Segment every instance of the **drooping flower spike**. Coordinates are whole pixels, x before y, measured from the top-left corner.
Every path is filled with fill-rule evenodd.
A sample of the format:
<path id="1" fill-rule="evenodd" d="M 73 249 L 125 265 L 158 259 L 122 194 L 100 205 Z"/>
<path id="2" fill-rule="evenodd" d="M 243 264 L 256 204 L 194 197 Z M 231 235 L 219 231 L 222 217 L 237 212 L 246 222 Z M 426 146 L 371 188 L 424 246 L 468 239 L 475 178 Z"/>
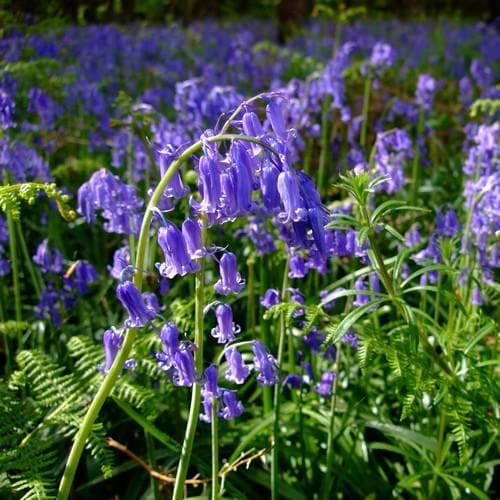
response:
<path id="1" fill-rule="evenodd" d="M 143 297 L 136 286 L 132 282 L 128 281 L 117 286 L 117 296 L 120 301 L 129 314 L 129 318 L 125 322 L 126 327 L 142 327 L 154 318 L 156 314 L 155 310 L 145 304 Z"/>
<path id="2" fill-rule="evenodd" d="M 221 258 L 219 263 L 220 279 L 215 283 L 214 288 L 220 295 L 227 295 L 231 293 L 239 293 L 244 286 L 245 282 L 241 277 L 237 270 L 237 265 L 236 256 L 230 252 L 226 252 Z"/>

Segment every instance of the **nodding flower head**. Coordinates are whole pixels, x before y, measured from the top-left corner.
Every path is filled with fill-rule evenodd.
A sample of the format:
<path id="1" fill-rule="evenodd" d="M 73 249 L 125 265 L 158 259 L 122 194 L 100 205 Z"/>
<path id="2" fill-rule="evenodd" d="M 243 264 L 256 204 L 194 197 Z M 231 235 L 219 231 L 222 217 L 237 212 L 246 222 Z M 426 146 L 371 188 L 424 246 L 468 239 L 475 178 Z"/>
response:
<path id="1" fill-rule="evenodd" d="M 277 361 L 271 354 L 267 352 L 266 348 L 260 341 L 255 341 L 253 344 L 252 349 L 254 353 L 254 365 L 257 372 L 260 372 L 257 376 L 257 381 L 261 386 L 275 385 L 278 381 L 278 376 Z"/>
<path id="2" fill-rule="evenodd" d="M 218 340 L 218 343 L 224 343 L 231 342 L 241 330 L 240 327 L 233 322 L 233 315 L 231 307 L 227 304 L 222 303 L 217 306 L 215 313 L 217 320 L 217 326 L 213 328 L 211 332 L 212 336 Z"/>
<path id="3" fill-rule="evenodd" d="M 121 332 L 112 327 L 104 332 L 102 341 L 105 355 L 105 361 L 104 366 L 101 366 L 101 368 L 104 373 L 107 373 L 111 367 L 116 357 L 117 353 L 123 342 L 123 336 Z"/>
<path id="4" fill-rule="evenodd" d="M 223 390 L 222 396 L 222 400 L 223 406 L 219 414 L 226 420 L 230 420 L 234 418 L 242 415 L 243 411 L 243 406 L 241 402 L 237 400 L 236 395 L 236 391 L 232 390 Z"/>
<path id="5" fill-rule="evenodd" d="M 177 386 L 190 387 L 196 382 L 196 374 L 193 353 L 189 350 L 179 350 L 174 354 L 174 358 L 173 360 L 175 369 L 172 376 L 174 384 Z"/>
<path id="6" fill-rule="evenodd" d="M 297 222 L 306 219 L 307 215 L 307 210 L 304 206 L 300 193 L 297 178 L 293 171 L 288 170 L 280 173 L 278 177 L 277 186 L 280 197 L 285 211 L 279 215 L 282 222 L 287 222 L 292 221 Z"/>
<path id="7" fill-rule="evenodd" d="M 156 356 L 159 366 L 163 370 L 169 370 L 173 366 L 175 354 L 179 351 L 179 331 L 173 323 L 168 323 L 162 327 L 160 334 L 160 338 L 162 342 L 162 352 L 157 353 Z"/>
<path id="8" fill-rule="evenodd" d="M 221 390 L 218 385 L 218 370 L 217 365 L 212 364 L 206 368 L 204 375 L 204 385 L 202 391 L 202 395 L 205 397 L 209 396 L 213 398 L 217 398 L 221 395 Z"/>
<path id="9" fill-rule="evenodd" d="M 42 243 L 40 243 L 34 256 L 33 257 L 33 261 L 40 267 L 43 272 L 47 272 L 58 273 L 62 272 L 63 266 L 63 257 L 59 250 L 55 249 L 52 252 L 49 248 L 48 241 L 46 238 Z"/>
<path id="10" fill-rule="evenodd" d="M 359 339 L 356 334 L 353 330 L 348 330 L 345 335 L 342 336 L 341 340 L 342 342 L 350 344 L 354 349 L 358 349 L 359 347 Z"/>
<path id="11" fill-rule="evenodd" d="M 460 230 L 460 224 L 455 210 L 450 208 L 444 212 L 440 208 L 438 211 L 436 217 L 436 233 L 441 236 L 452 237 L 456 235 Z"/>
<path id="12" fill-rule="evenodd" d="M 219 169 L 216 160 L 205 156 L 200 158 L 198 166 L 199 174 L 199 179 L 198 188 L 202 197 L 202 200 L 199 206 L 199 210 L 208 214 L 213 214 L 217 212 L 221 197 L 221 186 Z"/>
<path id="13" fill-rule="evenodd" d="M 322 374 L 320 382 L 316 385 L 315 389 L 317 393 L 324 397 L 331 397 L 333 390 L 333 383 L 335 379 L 336 375 L 333 371 L 326 371 Z"/>
<path id="14" fill-rule="evenodd" d="M 229 381 L 238 384 L 243 384 L 250 372 L 249 368 L 243 361 L 242 354 L 234 347 L 225 349 L 225 356 L 228 364 L 228 368 L 224 374 L 225 378 Z"/>
<path id="15" fill-rule="evenodd" d="M 367 294 L 359 294 L 357 295 L 356 296 L 356 300 L 352 303 L 357 306 L 362 306 L 370 302 L 370 296 Z M 355 285 L 355 289 L 358 291 L 366 291 L 364 277 L 360 277 L 356 280 Z"/>
<path id="16" fill-rule="evenodd" d="M 288 276 L 291 278 L 301 278 L 305 277 L 308 272 L 308 267 L 307 269 L 306 263 L 302 257 L 298 255 L 293 255 L 289 260 L 289 271 Z"/>
<path id="17" fill-rule="evenodd" d="M 269 288 L 271 289 L 267 289 L 264 295 L 261 299 L 260 302 L 262 306 L 266 309 L 268 309 L 273 306 L 278 304 L 280 301 L 280 294 L 278 290 L 273 288 Z"/>
<path id="18" fill-rule="evenodd" d="M 199 224 L 197 221 L 190 219 L 186 219 L 182 225 L 182 234 L 185 240 L 188 252 L 191 258 L 195 259 L 203 257 L 207 252 L 206 248 L 202 245 L 201 229 Z"/>
<path id="19" fill-rule="evenodd" d="M 244 280 L 242 280 L 241 276 L 237 271 L 237 265 L 236 256 L 232 253 L 226 251 L 220 260 L 219 271 L 220 269 L 220 279 L 215 283 L 214 288 L 220 295 L 227 295 L 230 293 L 239 293 L 244 286 Z"/>
<path id="20" fill-rule="evenodd" d="M 116 279 L 121 279 L 122 272 L 126 267 L 130 265 L 130 252 L 128 246 L 123 246 L 115 251 L 113 257 L 113 266 L 108 266 L 108 269 L 111 276 Z"/>
<path id="21" fill-rule="evenodd" d="M 273 131 L 277 137 L 281 140 L 287 140 L 287 134 L 283 112 L 281 104 L 275 99 L 272 99 L 266 107 L 266 114 Z"/>
<path id="22" fill-rule="evenodd" d="M 183 276 L 191 272 L 196 272 L 200 269 L 200 265 L 189 257 L 186 242 L 180 230 L 174 225 L 169 223 L 166 227 L 160 227 L 158 234 L 158 243 L 163 252 L 166 261 L 156 266 L 163 277 L 172 278 L 177 275 Z"/>
<path id="23" fill-rule="evenodd" d="M 118 330 L 113 327 L 105 331 L 102 339 L 105 356 L 105 360 L 104 364 L 99 365 L 98 369 L 105 374 L 107 374 L 111 368 L 118 352 L 123 342 L 124 337 L 120 330 L 119 330 Z M 128 369 L 133 369 L 135 366 L 135 362 L 132 358 L 125 361 L 124 367 Z"/>
<path id="24" fill-rule="evenodd" d="M 146 305 L 141 294 L 135 285 L 131 282 L 126 282 L 117 286 L 117 296 L 123 306 L 128 311 L 129 317 L 125 323 L 127 327 L 141 327 L 154 318 L 156 314 L 154 310 Z"/>

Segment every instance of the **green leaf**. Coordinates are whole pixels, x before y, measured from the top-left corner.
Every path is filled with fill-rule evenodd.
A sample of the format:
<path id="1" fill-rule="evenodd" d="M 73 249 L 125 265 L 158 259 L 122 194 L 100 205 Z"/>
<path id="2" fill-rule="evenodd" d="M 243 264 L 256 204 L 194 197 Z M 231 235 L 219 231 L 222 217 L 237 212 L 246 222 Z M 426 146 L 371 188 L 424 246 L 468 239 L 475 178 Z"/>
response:
<path id="1" fill-rule="evenodd" d="M 374 421 L 370 421 L 365 424 L 368 427 L 376 429 L 386 434 L 388 434 L 399 440 L 415 445 L 422 450 L 427 450 L 435 453 L 437 449 L 437 443 L 435 438 L 427 436 L 418 432 L 399 426 L 393 424 L 383 423 Z"/>

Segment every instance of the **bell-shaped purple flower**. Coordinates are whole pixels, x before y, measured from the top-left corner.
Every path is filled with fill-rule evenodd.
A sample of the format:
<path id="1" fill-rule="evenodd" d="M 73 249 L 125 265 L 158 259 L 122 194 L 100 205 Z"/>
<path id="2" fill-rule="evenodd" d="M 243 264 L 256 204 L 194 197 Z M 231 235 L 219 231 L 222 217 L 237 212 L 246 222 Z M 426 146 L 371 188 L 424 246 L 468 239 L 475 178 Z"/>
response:
<path id="1" fill-rule="evenodd" d="M 120 279 L 122 271 L 130 264 L 130 252 L 128 246 L 123 246 L 115 251 L 113 257 L 113 265 L 108 267 L 111 276 L 116 279 Z"/>
<path id="2" fill-rule="evenodd" d="M 242 415 L 243 411 L 243 406 L 241 402 L 237 400 L 236 391 L 232 390 L 223 390 L 222 397 L 222 401 L 223 405 L 220 414 L 225 420 L 230 420 L 234 418 Z"/>
<path id="3" fill-rule="evenodd" d="M 227 304 L 222 303 L 217 306 L 216 310 L 217 326 L 211 330 L 211 335 L 218 340 L 218 343 L 224 343 L 231 342 L 241 330 L 240 327 L 233 322 L 233 313 L 231 307 Z"/>
<path id="4" fill-rule="evenodd" d="M 104 332 L 102 341 L 105 355 L 105 360 L 104 365 L 100 367 L 104 373 L 108 373 L 109 369 L 110 369 L 123 342 L 124 337 L 123 337 L 122 333 L 114 328 L 110 328 Z"/>
<path id="5" fill-rule="evenodd" d="M 352 303 L 356 306 L 362 306 L 370 302 L 370 296 L 367 294 L 357 294 L 356 297 L 355 301 Z M 366 291 L 364 277 L 360 277 L 356 280 L 355 285 L 355 289 L 358 291 Z"/>
<path id="6" fill-rule="evenodd" d="M 202 243 L 201 230 L 200 226 L 197 221 L 190 219 L 186 219 L 182 225 L 182 234 L 186 243 L 188 253 L 192 259 L 197 259 L 203 257 L 208 252 Z"/>
<path id="7" fill-rule="evenodd" d="M 173 364 L 175 355 L 179 350 L 179 331 L 173 323 L 168 323 L 163 326 L 160 333 L 160 337 L 162 342 L 162 352 L 157 353 L 156 356 L 160 369 L 165 370 L 170 370 Z"/>
<path id="8" fill-rule="evenodd" d="M 275 385 L 278 381 L 278 376 L 277 361 L 271 354 L 267 352 L 266 348 L 260 341 L 254 341 L 252 348 L 254 355 L 254 365 L 257 372 L 259 372 L 257 376 L 257 380 L 260 385 L 264 386 Z"/>
<path id="9" fill-rule="evenodd" d="M 199 416 L 200 420 L 206 423 L 211 423 L 212 421 L 212 410 L 214 402 L 212 396 L 208 396 L 203 398 L 202 403 L 203 409 L 203 413 Z"/>
<path id="10" fill-rule="evenodd" d="M 166 227 L 160 227 L 158 234 L 158 242 L 166 261 L 160 264 L 156 264 L 160 274 L 164 277 L 168 278 L 172 278 L 177 275 L 183 276 L 192 272 L 196 272 L 200 269 L 200 265 L 189 257 L 186 242 L 181 231 L 174 225 L 169 223 Z"/>
<path id="11" fill-rule="evenodd" d="M 179 350 L 174 355 L 174 359 L 173 359 L 175 370 L 173 374 L 173 381 L 176 386 L 191 387 L 196 380 L 196 374 L 193 353 L 189 350 Z"/>
<path id="12" fill-rule="evenodd" d="M 221 191 L 220 174 L 216 160 L 204 156 L 200 158 L 198 166 L 199 172 L 199 183 L 198 185 L 202 200 L 199 206 L 199 210 L 208 214 L 212 214 L 217 212 L 221 197 Z"/>
<path id="13" fill-rule="evenodd" d="M 322 374 L 320 382 L 316 385 L 315 390 L 317 393 L 324 397 L 331 397 L 333 390 L 333 383 L 335 379 L 336 375 L 333 371 L 326 371 Z"/>
<path id="14" fill-rule="evenodd" d="M 272 99 L 266 107 L 266 114 L 270 124 L 272 128 L 278 139 L 282 140 L 286 140 L 287 136 L 284 116 L 283 115 L 283 110 L 281 105 L 276 99 Z"/>
<path id="15" fill-rule="evenodd" d="M 313 328 L 308 334 L 303 337 L 303 341 L 307 344 L 313 354 L 319 354 L 321 346 L 325 340 L 326 336 L 325 334 L 317 330 L 317 328 Z"/>
<path id="16" fill-rule="evenodd" d="M 436 233 L 442 236 L 448 237 L 452 237 L 456 235 L 460 230 L 460 224 L 457 216 L 456 211 L 450 208 L 443 213 L 443 210 L 438 210 L 436 217 Z"/>
<path id="17" fill-rule="evenodd" d="M 293 171 L 288 170 L 280 173 L 278 177 L 277 186 L 280 197 L 285 211 L 279 215 L 282 222 L 286 222 L 293 221 L 297 222 L 303 220 L 307 217 L 307 210 L 303 205 L 303 201 L 300 194 L 297 178 Z"/>
<path id="18" fill-rule="evenodd" d="M 280 303 L 280 294 L 278 290 L 273 288 L 269 288 L 271 289 L 267 289 L 263 297 L 261 298 L 260 303 L 265 309 L 268 309 L 277 304 Z"/>
<path id="19" fill-rule="evenodd" d="M 243 358 L 240 352 L 234 347 L 230 347 L 225 350 L 225 356 L 228 364 L 228 368 L 224 374 L 225 378 L 229 381 L 238 384 L 243 384 L 250 372 L 249 367 L 243 362 Z"/>
<path id="20" fill-rule="evenodd" d="M 273 213 L 279 209 L 280 205 L 280 196 L 278 190 L 278 178 L 280 173 L 277 167 L 271 163 L 267 163 L 263 168 L 259 179 L 263 202 L 266 209 L 271 213 Z"/>
<path id="21" fill-rule="evenodd" d="M 292 389 L 296 389 L 302 385 L 302 376 L 298 373 L 292 373 L 287 375 L 283 381 L 283 385 L 287 385 L 288 386 Z"/>
<path id="22" fill-rule="evenodd" d="M 44 272 L 61 273 L 63 269 L 63 258 L 61 253 L 55 248 L 52 252 L 49 248 L 47 238 L 40 243 L 34 256 L 33 257 L 33 261 L 40 266 L 41 270 Z"/>
<path id="23" fill-rule="evenodd" d="M 221 390 L 218 384 L 218 370 L 217 365 L 212 364 L 206 368 L 204 375 L 204 385 L 202 391 L 203 397 L 209 396 L 213 398 L 217 398 L 221 395 Z"/>
<path id="24" fill-rule="evenodd" d="M 132 282 L 129 281 L 122 284 L 119 284 L 117 288 L 117 296 L 123 306 L 128 311 L 129 317 L 125 323 L 127 327 L 141 327 L 154 318 L 156 314 L 154 310 L 148 307 L 147 307 L 141 294 L 137 288 Z"/>
<path id="25" fill-rule="evenodd" d="M 220 260 L 219 271 L 220 269 L 220 279 L 215 283 L 214 288 L 220 295 L 227 295 L 230 293 L 239 293 L 244 286 L 244 280 L 242 280 L 241 276 L 237 271 L 237 265 L 236 256 L 232 253 L 226 251 Z"/>
<path id="26" fill-rule="evenodd" d="M 306 263 L 302 257 L 298 255 L 295 255 L 289 258 L 289 272 L 288 274 L 289 278 L 302 278 L 306 276 L 308 269 Z"/>

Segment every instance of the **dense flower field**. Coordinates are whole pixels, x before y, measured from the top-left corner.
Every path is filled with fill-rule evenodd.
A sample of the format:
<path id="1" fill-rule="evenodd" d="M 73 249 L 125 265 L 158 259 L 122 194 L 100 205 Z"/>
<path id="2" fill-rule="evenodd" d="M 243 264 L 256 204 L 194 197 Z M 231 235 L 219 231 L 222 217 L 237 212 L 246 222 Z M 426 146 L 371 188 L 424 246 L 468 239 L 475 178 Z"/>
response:
<path id="1" fill-rule="evenodd" d="M 0 43 L 0 342 L 3 378 L 0 384 L 0 491 L 2 498 L 212 498 L 493 498 L 498 452 L 497 344 L 499 311 L 500 217 L 499 33 L 487 25 L 444 22 L 359 22 L 336 27 L 317 21 L 282 47 L 274 43 L 275 27 L 261 20 L 227 24 L 199 23 L 188 28 L 38 25 L 4 30 Z"/>

